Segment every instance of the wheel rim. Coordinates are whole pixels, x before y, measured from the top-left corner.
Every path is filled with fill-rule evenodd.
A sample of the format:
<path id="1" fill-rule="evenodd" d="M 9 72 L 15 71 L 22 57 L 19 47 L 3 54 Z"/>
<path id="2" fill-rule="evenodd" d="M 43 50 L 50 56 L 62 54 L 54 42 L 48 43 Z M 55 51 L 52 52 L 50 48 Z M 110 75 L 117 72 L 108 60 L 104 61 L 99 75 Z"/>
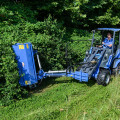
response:
<path id="1" fill-rule="evenodd" d="M 107 75 L 106 80 L 106 84 L 108 84 L 110 80 L 110 75 Z"/>

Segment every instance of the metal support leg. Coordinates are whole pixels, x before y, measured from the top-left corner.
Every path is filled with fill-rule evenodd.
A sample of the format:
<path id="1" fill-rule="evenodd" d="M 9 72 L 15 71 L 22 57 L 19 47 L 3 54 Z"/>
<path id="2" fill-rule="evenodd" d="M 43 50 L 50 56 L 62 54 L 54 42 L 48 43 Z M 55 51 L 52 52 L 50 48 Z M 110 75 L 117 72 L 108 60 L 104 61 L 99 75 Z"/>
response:
<path id="1" fill-rule="evenodd" d="M 37 56 L 37 58 L 39 67 L 40 71 L 42 69 L 39 57 L 38 53 Z"/>

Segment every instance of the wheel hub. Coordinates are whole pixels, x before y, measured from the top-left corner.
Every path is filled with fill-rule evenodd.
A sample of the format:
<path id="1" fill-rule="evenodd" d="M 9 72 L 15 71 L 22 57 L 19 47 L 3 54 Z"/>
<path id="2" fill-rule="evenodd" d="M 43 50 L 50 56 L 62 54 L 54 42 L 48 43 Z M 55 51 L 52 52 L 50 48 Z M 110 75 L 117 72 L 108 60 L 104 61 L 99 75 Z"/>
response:
<path id="1" fill-rule="evenodd" d="M 110 80 L 110 76 L 108 75 L 107 74 L 106 80 L 106 84 L 108 84 Z"/>

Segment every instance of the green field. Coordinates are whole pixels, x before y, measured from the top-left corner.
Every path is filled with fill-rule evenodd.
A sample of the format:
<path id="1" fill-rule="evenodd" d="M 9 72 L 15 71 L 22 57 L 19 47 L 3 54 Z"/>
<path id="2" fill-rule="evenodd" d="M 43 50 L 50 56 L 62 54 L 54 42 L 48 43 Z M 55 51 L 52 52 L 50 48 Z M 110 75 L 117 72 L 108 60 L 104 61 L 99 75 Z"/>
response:
<path id="1" fill-rule="evenodd" d="M 42 82 L 41 86 L 34 90 L 30 91 L 32 93 L 30 97 L 27 99 L 21 100 L 9 106 L 0 108 L 0 120 L 55 120 L 53 119 L 60 120 L 120 120 L 120 82 L 119 77 L 114 78 L 113 76 L 110 83 L 110 84 L 106 87 L 98 85 L 97 84 L 96 82 L 91 80 L 87 83 L 80 83 L 77 81 L 70 78 L 62 77 L 63 78 L 51 79 L 47 79 Z"/>

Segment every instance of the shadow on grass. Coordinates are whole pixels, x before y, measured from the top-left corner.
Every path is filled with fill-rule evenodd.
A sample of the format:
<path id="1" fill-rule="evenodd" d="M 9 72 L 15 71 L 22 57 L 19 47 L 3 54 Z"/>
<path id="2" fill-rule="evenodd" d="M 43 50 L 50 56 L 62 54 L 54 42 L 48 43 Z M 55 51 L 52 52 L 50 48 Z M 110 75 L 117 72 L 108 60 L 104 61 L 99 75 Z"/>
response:
<path id="1" fill-rule="evenodd" d="M 48 78 L 43 80 L 42 83 L 37 85 L 37 87 L 29 91 L 33 93 L 41 92 L 46 88 L 47 88 L 56 84 L 69 83 L 71 83 L 72 85 L 72 83 L 85 84 L 90 87 L 91 87 L 97 82 L 93 79 L 92 79 L 87 82 L 79 82 L 78 80 L 66 78 L 65 76 L 64 80 L 61 76 L 61 79 L 57 78 L 59 79 L 53 78 Z"/>

